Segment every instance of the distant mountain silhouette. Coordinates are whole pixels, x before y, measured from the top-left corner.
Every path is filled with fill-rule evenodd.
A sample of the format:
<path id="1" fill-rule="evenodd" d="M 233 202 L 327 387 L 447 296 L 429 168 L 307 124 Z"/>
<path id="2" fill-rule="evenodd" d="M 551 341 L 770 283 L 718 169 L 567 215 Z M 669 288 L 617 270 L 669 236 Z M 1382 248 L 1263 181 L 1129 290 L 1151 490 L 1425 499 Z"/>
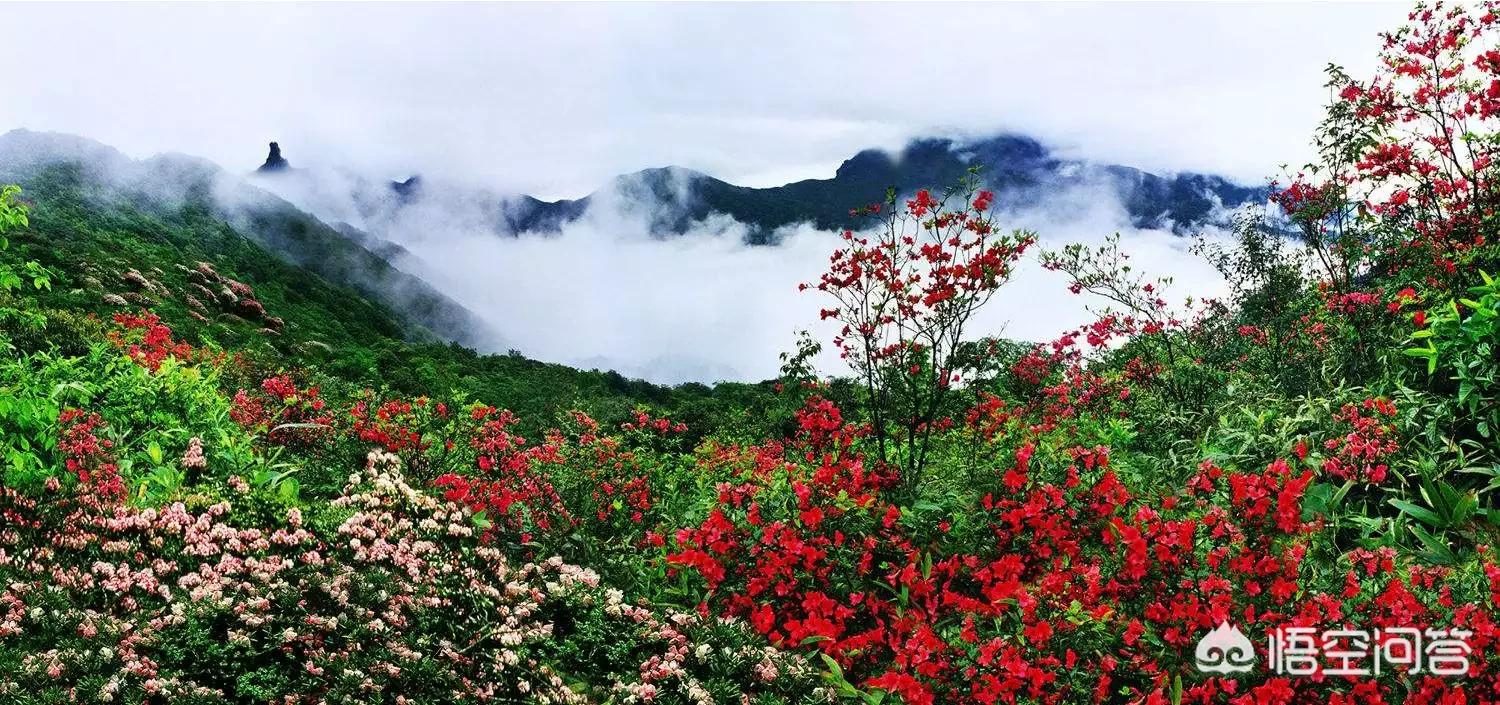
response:
<path id="1" fill-rule="evenodd" d="M 418 197 L 422 190 L 422 180 L 420 175 L 414 175 L 403 181 L 392 181 L 390 185 L 392 191 L 403 199 L 412 199 Z"/>
<path id="2" fill-rule="evenodd" d="M 269 152 L 265 162 L 256 171 L 262 173 L 267 173 L 284 171 L 290 168 L 290 163 L 282 156 L 280 147 L 278 142 L 273 141 L 269 143 Z"/>
<path id="3" fill-rule="evenodd" d="M 1134 227 L 1184 231 L 1225 219 L 1228 211 L 1243 205 L 1264 202 L 1267 189 L 1237 184 L 1218 176 L 1190 173 L 1161 176 L 1130 167 L 1056 158 L 1038 141 L 1019 135 L 1002 135 L 968 143 L 939 138 L 914 140 L 896 155 L 879 149 L 865 149 L 844 162 L 831 179 L 811 179 L 769 188 L 741 187 L 693 170 L 676 167 L 650 169 L 619 177 L 606 187 L 612 196 L 651 204 L 653 226 L 665 233 L 681 233 L 712 213 L 726 214 L 750 226 L 752 242 L 767 242 L 776 228 L 806 221 L 821 229 L 840 229 L 858 224 L 849 209 L 883 200 L 889 187 L 904 195 L 924 187 L 941 188 L 955 184 L 974 166 L 980 166 L 982 183 L 996 191 L 1001 206 L 1020 206 L 1043 201 L 1050 192 L 1079 188 L 1098 188 L 1106 195 L 1118 198 Z M 600 190 L 584 198 L 547 202 L 526 195 L 502 203 L 503 221 L 511 234 L 555 231 L 568 222 L 579 218 L 600 195 Z"/>
<path id="4" fill-rule="evenodd" d="M 866 148 L 843 162 L 830 179 L 809 179 L 774 187 L 756 188 L 736 185 L 697 171 L 672 165 L 621 175 L 583 198 L 548 201 L 525 195 L 509 195 L 427 183 L 417 174 L 403 181 L 361 182 L 350 196 L 365 218 L 376 220 L 421 200 L 451 198 L 470 203 L 491 203 L 496 234 L 553 233 L 584 216 L 591 206 L 604 200 L 648 215 L 652 232 L 660 236 L 683 234 L 714 213 L 726 215 L 748 226 L 748 240 L 756 245 L 772 243 L 778 228 L 805 222 L 825 231 L 861 225 L 849 210 L 884 200 L 888 188 L 905 197 L 920 188 L 941 189 L 955 185 L 976 166 L 984 186 L 995 191 L 999 207 L 1021 209 L 1055 203 L 1059 193 L 1120 203 L 1131 226 L 1187 233 L 1207 225 L 1228 225 L 1233 209 L 1266 202 L 1267 188 L 1242 185 L 1219 176 L 1196 173 L 1156 174 L 1131 167 L 1058 157 L 1037 140 L 1021 135 L 1005 134 L 977 140 L 930 138 L 913 140 L 898 152 Z M 260 174 L 303 171 L 291 168 L 275 142 Z"/>

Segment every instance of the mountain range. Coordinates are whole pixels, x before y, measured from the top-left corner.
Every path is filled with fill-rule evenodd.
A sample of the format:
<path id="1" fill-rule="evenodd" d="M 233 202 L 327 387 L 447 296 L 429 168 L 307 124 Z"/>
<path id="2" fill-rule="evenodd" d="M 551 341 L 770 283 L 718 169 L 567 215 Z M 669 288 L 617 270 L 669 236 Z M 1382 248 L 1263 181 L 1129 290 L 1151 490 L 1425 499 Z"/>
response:
<path id="1" fill-rule="evenodd" d="M 824 231 L 860 226 L 849 209 L 883 200 L 889 188 L 904 196 L 924 187 L 951 187 L 977 166 L 981 185 L 996 192 L 999 207 L 1021 208 L 1046 201 L 1057 193 L 1092 188 L 1097 198 L 1118 201 L 1132 227 L 1186 233 L 1206 225 L 1226 225 L 1233 209 L 1266 202 L 1267 188 L 1236 183 L 1220 176 L 1196 173 L 1156 174 L 1132 167 L 1059 157 L 1037 140 L 1022 135 L 1004 134 L 981 139 L 926 138 L 913 140 L 897 152 L 866 148 L 843 162 L 831 178 L 806 180 L 765 188 L 740 186 L 692 169 L 676 166 L 652 168 L 618 176 L 583 198 L 548 201 L 531 196 L 478 191 L 462 194 L 465 200 L 486 202 L 491 229 L 502 235 L 547 234 L 581 218 L 597 203 L 625 204 L 649 214 L 651 231 L 659 236 L 680 235 L 716 213 L 747 225 L 747 239 L 754 244 L 772 244 L 778 229 L 804 222 Z M 352 179 L 349 199 L 367 220 L 377 220 L 423 200 L 455 196 L 415 176 L 379 186 L 362 179 Z M 279 179 L 296 177 L 274 142 L 258 174 Z"/>
<path id="2" fill-rule="evenodd" d="M 622 176 L 587 197 L 548 202 L 525 195 L 501 203 L 503 228 L 510 234 L 553 231 L 583 215 L 602 194 L 655 205 L 652 225 L 662 233 L 681 233 L 714 213 L 725 214 L 750 227 L 752 242 L 770 243 L 777 228 L 805 222 L 825 231 L 859 226 L 849 209 L 883 200 L 889 187 L 904 195 L 924 187 L 941 188 L 955 184 L 976 166 L 982 183 L 997 193 L 999 207 L 1021 207 L 1044 200 L 1050 193 L 1079 188 L 1097 188 L 1101 196 L 1119 199 L 1133 227 L 1187 232 L 1206 224 L 1224 224 L 1233 208 L 1265 202 L 1267 189 L 1239 184 L 1218 176 L 1193 173 L 1159 175 L 1131 167 L 1060 158 L 1035 139 L 1017 135 L 1003 135 L 972 141 L 935 138 L 913 140 L 897 153 L 867 148 L 841 163 L 832 178 L 805 180 L 768 188 L 741 187 L 703 173 L 679 167 L 649 169 Z"/>
<path id="3" fill-rule="evenodd" d="M 1000 208 L 1040 205 L 1061 191 L 1084 190 L 1088 198 L 1114 201 L 1134 227 L 1188 232 L 1203 226 L 1224 224 L 1237 207 L 1264 202 L 1266 190 L 1203 174 L 1159 175 L 1133 168 L 1058 157 L 1036 140 L 1009 134 L 979 140 L 919 139 L 896 152 L 867 149 L 844 161 L 831 178 L 805 180 L 769 188 L 742 187 L 684 167 L 655 168 L 619 176 L 584 198 L 550 201 L 411 177 L 398 181 L 374 180 L 320 167 L 296 165 L 275 142 L 261 168 L 234 173 L 195 157 L 169 153 L 137 161 L 100 142 L 69 135 L 16 130 L 0 136 L 0 181 L 31 183 L 44 173 L 51 188 L 64 182 L 98 203 L 124 205 L 173 218 L 186 208 L 206 211 L 280 259 L 390 309 L 416 338 L 455 342 L 484 352 L 510 349 L 502 321 L 478 315 L 454 298 L 429 267 L 386 227 L 402 216 L 431 228 L 430 215 L 455 202 L 480 213 L 476 220 L 499 237 L 547 237 L 601 205 L 628 206 L 649 216 L 652 237 L 678 237 L 717 213 L 743 223 L 749 244 L 774 246 L 779 229 L 804 222 L 824 231 L 857 226 L 848 209 L 882 200 L 889 188 L 905 195 L 920 187 L 953 184 L 977 165 L 983 184 L 996 191 Z M 599 365 L 631 370 L 619 362 L 598 358 Z"/>

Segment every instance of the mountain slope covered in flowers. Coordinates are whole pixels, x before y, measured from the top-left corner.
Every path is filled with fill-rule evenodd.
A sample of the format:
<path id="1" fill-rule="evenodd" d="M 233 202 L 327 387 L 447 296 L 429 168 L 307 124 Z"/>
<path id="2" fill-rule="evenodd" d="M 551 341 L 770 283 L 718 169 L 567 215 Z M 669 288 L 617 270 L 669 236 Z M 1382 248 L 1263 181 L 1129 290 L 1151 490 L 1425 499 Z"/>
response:
<path id="1" fill-rule="evenodd" d="M 804 286 L 810 315 L 839 323 L 837 336 L 787 352 L 779 381 L 701 389 L 619 388 L 574 370 L 541 377 L 528 363 L 405 341 L 385 310 L 279 263 L 212 219 L 142 217 L 120 204 L 79 203 L 45 180 L 0 195 L 0 698 L 7 702 L 384 703 L 467 702 L 877 703 L 1500 703 L 1500 567 L 1494 554 L 1500 481 L 1500 297 L 1495 150 L 1500 149 L 1500 19 L 1491 8 L 1417 7 L 1408 26 L 1389 34 L 1377 77 L 1358 79 L 1330 70 L 1334 99 L 1316 139 L 1321 157 L 1273 188 L 1277 223 L 1247 213 L 1230 244 L 1206 239 L 1197 248 L 1233 285 L 1227 300 L 1203 301 L 1132 265 L 1120 241 L 1039 252 L 1037 236 L 997 221 L 996 195 L 975 177 L 852 209 L 860 223 L 833 246 L 825 274 Z M 970 337 L 966 328 L 1026 257 L 1037 257 L 1070 288 L 1111 302 L 1092 323 L 1036 347 Z M 1416 630 L 1445 647 L 1371 673 L 1288 674 L 1271 668 L 1267 635 L 1294 629 Z M 1254 666 L 1244 673 L 1199 669 L 1198 640 L 1230 623 L 1251 638 Z M 850 373 L 825 380 L 807 364 L 823 343 L 841 352 Z"/>

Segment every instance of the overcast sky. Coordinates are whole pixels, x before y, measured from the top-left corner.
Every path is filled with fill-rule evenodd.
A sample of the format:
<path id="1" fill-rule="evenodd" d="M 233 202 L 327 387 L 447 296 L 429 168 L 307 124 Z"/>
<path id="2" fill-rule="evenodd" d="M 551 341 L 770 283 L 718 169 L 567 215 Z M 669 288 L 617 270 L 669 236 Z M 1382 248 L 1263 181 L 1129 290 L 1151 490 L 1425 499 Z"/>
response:
<path id="1" fill-rule="evenodd" d="M 580 196 L 613 174 L 669 163 L 696 168 L 739 183 L 766 185 L 831 174 L 840 161 L 865 146 L 897 146 L 911 135 L 1017 131 L 1032 134 L 1071 154 L 1160 170 L 1204 170 L 1254 181 L 1306 156 L 1305 144 L 1325 99 L 1321 71 L 1329 61 L 1368 70 L 1378 47 L 1377 32 L 1400 23 L 1407 4 L 805 4 L 630 4 L 6 5 L 0 8 L 0 64 L 6 71 L 0 102 L 0 131 L 16 127 L 81 133 L 140 157 L 172 150 L 203 156 L 233 169 L 254 167 L 269 139 L 279 139 L 294 165 L 340 165 L 393 177 L 416 171 L 547 196 Z"/>

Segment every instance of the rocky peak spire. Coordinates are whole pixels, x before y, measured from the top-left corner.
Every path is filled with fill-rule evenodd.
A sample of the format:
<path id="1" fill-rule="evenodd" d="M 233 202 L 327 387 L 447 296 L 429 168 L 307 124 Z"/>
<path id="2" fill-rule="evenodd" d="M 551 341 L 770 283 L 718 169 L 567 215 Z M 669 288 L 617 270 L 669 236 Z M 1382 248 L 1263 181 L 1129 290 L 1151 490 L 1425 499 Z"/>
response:
<path id="1" fill-rule="evenodd" d="M 264 173 L 283 171 L 290 168 L 289 162 L 283 157 L 278 143 L 274 141 L 269 143 L 269 153 L 265 161 L 256 171 Z"/>

